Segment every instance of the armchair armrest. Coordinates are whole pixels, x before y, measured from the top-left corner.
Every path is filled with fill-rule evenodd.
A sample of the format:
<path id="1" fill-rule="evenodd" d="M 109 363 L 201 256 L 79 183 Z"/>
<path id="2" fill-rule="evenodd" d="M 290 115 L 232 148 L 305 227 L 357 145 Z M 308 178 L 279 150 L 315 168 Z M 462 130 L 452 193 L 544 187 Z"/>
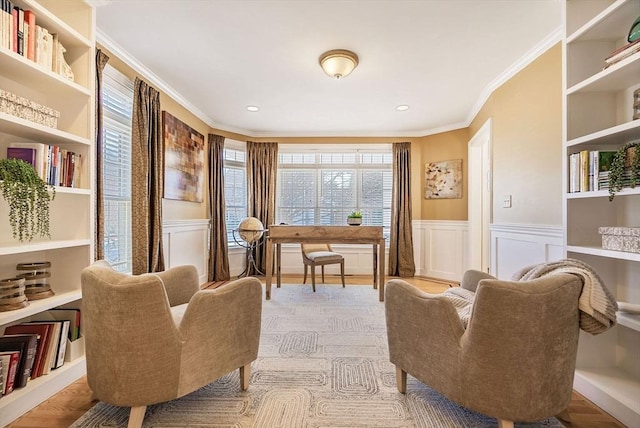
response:
<path id="1" fill-rule="evenodd" d="M 214 290 L 201 290 L 194 294 L 188 305 L 179 327 L 183 341 L 182 367 L 185 368 L 181 376 L 185 377 L 186 383 L 201 381 L 200 377 L 208 373 L 215 373 L 220 376 L 249 363 L 257 358 L 260 336 L 262 301 L 262 286 L 259 280 L 252 277 L 232 281 Z"/>
<path id="2" fill-rule="evenodd" d="M 402 280 L 397 279 L 388 281 L 385 287 L 385 308 L 390 360 L 398 368 L 424 381 L 438 390 L 445 391 L 459 384 L 456 380 L 459 376 L 456 368 L 462 340 L 465 330 L 452 303 L 445 296 L 426 293 Z M 450 360 L 453 364 L 443 365 L 442 360 Z M 443 369 L 435 372 L 432 367 L 440 367 Z M 442 384 L 444 389 L 439 389 Z"/>
<path id="3" fill-rule="evenodd" d="M 478 284 L 481 280 L 486 279 L 490 279 L 495 280 L 495 277 L 488 273 L 476 270 L 467 270 L 464 274 L 462 279 L 460 283 L 460 287 L 474 292 L 477 290 Z"/>
<path id="4" fill-rule="evenodd" d="M 196 267 L 188 264 L 174 267 L 164 271 L 151 274 L 157 275 L 161 280 L 165 288 L 169 302 L 169 306 L 175 306 L 189 302 L 193 295 L 200 290 L 199 279 Z"/>

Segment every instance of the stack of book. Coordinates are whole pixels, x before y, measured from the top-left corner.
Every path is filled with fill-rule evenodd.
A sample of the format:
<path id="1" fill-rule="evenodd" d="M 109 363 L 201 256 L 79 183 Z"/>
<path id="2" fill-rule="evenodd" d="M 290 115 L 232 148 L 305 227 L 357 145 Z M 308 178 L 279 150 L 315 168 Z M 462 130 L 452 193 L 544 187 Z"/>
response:
<path id="1" fill-rule="evenodd" d="M 60 368 L 64 364 L 68 342 L 74 341 L 80 337 L 80 310 L 74 309 L 52 309 L 32 317 L 31 321 L 6 327 L 3 334 L 0 338 L 0 358 L 2 385 L 0 389 L 0 396 L 7 395 L 15 389 L 26 386 L 28 381 L 48 374 L 53 370 Z"/>
<path id="2" fill-rule="evenodd" d="M 614 51 L 605 59 L 605 63 L 604 68 L 605 69 L 619 62 L 640 51 L 640 38 L 623 46 L 619 48 Z"/>
<path id="3" fill-rule="evenodd" d="M 0 47 L 14 52 L 36 63 L 48 71 L 52 71 L 74 81 L 73 73 L 64 58 L 65 47 L 59 42 L 57 33 L 51 33 L 45 28 L 36 23 L 36 16 L 33 11 L 24 9 L 16 5 L 11 0 L 0 0 Z"/>

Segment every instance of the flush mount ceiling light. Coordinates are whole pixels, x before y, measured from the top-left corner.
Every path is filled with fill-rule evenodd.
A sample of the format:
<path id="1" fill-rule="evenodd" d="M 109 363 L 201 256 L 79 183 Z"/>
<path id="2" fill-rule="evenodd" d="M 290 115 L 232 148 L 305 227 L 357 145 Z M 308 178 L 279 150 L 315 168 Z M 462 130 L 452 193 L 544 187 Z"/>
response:
<path id="1" fill-rule="evenodd" d="M 338 79 L 346 77 L 355 69 L 359 62 L 358 57 L 355 53 L 347 50 L 337 49 L 339 50 L 331 50 L 322 54 L 318 60 L 324 72 L 333 78 Z"/>
<path id="2" fill-rule="evenodd" d="M 255 112 L 259 111 L 259 107 L 254 105 L 248 105 L 247 107 L 246 105 L 246 110 L 248 110 L 250 112 Z"/>
<path id="3" fill-rule="evenodd" d="M 398 105 L 396 108 L 397 111 L 405 111 L 409 109 L 409 105 Z"/>

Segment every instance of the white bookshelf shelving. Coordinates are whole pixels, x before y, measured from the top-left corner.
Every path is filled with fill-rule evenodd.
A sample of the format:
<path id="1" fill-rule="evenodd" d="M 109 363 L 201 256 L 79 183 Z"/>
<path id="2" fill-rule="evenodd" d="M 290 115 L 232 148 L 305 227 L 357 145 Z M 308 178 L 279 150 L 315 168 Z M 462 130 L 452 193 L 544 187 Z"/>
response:
<path id="1" fill-rule="evenodd" d="M 80 185 L 75 188 L 56 187 L 56 198 L 51 202 L 50 239 L 38 237 L 31 242 L 19 242 L 11 237 L 7 204 L 0 196 L 0 228 L 3 232 L 0 237 L 0 278 L 15 277 L 17 263 L 48 260 L 52 263 L 50 283 L 54 295 L 45 299 L 30 301 L 28 307 L 0 313 L 0 334 L 9 325 L 27 321 L 33 316 L 50 309 L 62 306 L 80 308 L 81 302 L 80 271 L 93 261 L 93 174 L 92 167 L 94 156 L 95 26 L 94 8 L 81 0 L 13 0 L 14 6 L 35 12 L 37 24 L 56 34 L 66 49 L 65 57 L 74 74 L 73 81 L 45 69 L 34 62 L 7 49 L 0 48 L 0 88 L 59 111 L 58 128 L 47 127 L 0 111 L 0 158 L 6 157 L 6 148 L 13 142 L 39 143 L 58 146 L 82 155 Z M 0 398 L 0 426 L 5 426 L 83 375 L 85 371 L 85 356 L 80 356 L 49 373 L 29 381 L 25 387 L 16 389 L 8 395 Z"/>
<path id="2" fill-rule="evenodd" d="M 622 189 L 610 202 L 608 190 L 568 193 L 569 173 L 569 155 L 585 150 L 615 150 L 629 142 L 640 140 L 640 120 L 633 120 L 633 91 L 640 88 L 640 52 L 606 68 L 604 60 L 614 50 L 628 43 L 626 39 L 631 25 L 640 12 L 640 0 L 598 0 L 594 1 L 564 0 L 565 35 L 563 44 L 564 98 L 563 118 L 564 128 L 563 145 L 564 197 L 563 216 L 566 256 L 580 259 L 593 266 L 616 299 L 635 304 L 640 304 L 640 254 L 603 249 L 598 229 L 603 226 L 640 227 L 640 187 Z M 640 427 L 640 316 L 623 312 L 617 312 L 618 325 L 597 337 L 581 333 L 574 385 L 575 389 L 626 425 Z"/>

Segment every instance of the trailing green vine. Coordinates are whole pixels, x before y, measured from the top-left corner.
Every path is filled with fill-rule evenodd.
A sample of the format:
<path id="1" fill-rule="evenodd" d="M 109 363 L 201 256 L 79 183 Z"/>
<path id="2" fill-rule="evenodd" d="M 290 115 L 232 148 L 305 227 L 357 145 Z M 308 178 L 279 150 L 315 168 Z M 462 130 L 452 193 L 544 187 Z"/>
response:
<path id="1" fill-rule="evenodd" d="M 31 241 L 35 236 L 50 237 L 49 208 L 49 202 L 55 198 L 55 189 L 44 182 L 33 167 L 29 163 L 16 159 L 0 159 L 0 190 L 9 207 L 9 222 L 12 229 L 13 237 L 21 241 Z M 50 186 L 52 193 L 47 192 Z"/>
<path id="2" fill-rule="evenodd" d="M 630 187 L 634 188 L 640 179 L 640 142 L 629 142 L 622 147 L 613 155 L 609 176 L 609 200 L 612 201 L 617 193 L 624 187 L 626 177 L 625 176 L 625 164 L 630 163 L 630 172 L 631 174 L 629 183 Z M 633 158 L 627 163 L 627 153 L 633 153 Z M 628 150 L 632 148 L 634 150 Z"/>

